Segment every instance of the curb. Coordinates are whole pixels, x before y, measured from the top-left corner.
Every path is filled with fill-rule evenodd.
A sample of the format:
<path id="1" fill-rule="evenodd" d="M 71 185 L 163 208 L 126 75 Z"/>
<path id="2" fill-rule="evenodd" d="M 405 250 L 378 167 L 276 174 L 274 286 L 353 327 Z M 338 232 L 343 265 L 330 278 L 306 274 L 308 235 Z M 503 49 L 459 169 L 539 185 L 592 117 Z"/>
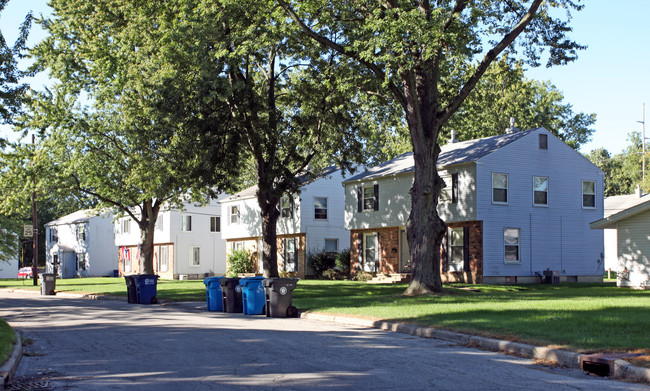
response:
<path id="1" fill-rule="evenodd" d="M 21 360 L 23 352 L 22 347 L 22 339 L 19 333 L 14 329 L 14 332 L 16 336 L 16 342 L 14 345 L 13 350 L 9 358 L 0 368 L 0 384 L 3 389 L 4 386 L 13 376 Z"/>
<path id="2" fill-rule="evenodd" d="M 471 335 L 440 329 L 398 322 L 380 321 L 366 319 L 307 312 L 300 312 L 299 317 L 303 318 L 379 329 L 428 338 L 443 340 L 484 350 L 501 352 L 521 357 L 554 363 L 569 368 L 581 369 L 580 362 L 581 356 L 588 356 L 579 353 L 522 343 Z M 625 360 L 617 359 L 612 370 L 612 379 L 640 382 L 650 382 L 650 369 L 633 366 Z"/>

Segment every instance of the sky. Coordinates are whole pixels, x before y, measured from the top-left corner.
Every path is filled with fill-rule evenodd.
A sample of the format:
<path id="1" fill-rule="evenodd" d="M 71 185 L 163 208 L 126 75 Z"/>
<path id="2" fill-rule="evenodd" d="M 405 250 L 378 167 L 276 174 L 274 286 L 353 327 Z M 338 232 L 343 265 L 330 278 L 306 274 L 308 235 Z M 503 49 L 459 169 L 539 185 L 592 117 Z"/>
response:
<path id="1" fill-rule="evenodd" d="M 543 81 L 549 81 L 564 94 L 564 103 L 572 104 L 574 112 L 595 113 L 597 117 L 592 140 L 581 147 L 580 152 L 587 153 L 596 148 L 604 147 L 612 154 L 619 153 L 629 145 L 628 134 L 632 132 L 642 132 L 643 104 L 646 103 L 646 122 L 650 123 L 650 0 L 589 0 L 582 11 L 573 13 L 571 37 L 579 43 L 588 46 L 586 50 L 580 51 L 576 61 L 568 65 L 549 68 L 541 67 L 527 70 L 526 77 Z M 20 23 L 30 9 L 36 14 L 48 13 L 47 0 L 11 0 L 0 16 L 0 29 L 9 43 L 13 43 Z M 31 31 L 30 45 L 45 37 L 35 25 Z M 38 89 L 48 82 L 42 75 L 31 82 Z M 6 127 L 0 127 L 0 137 L 11 137 L 11 130 Z M 646 137 L 650 140 L 650 126 L 646 126 Z"/>

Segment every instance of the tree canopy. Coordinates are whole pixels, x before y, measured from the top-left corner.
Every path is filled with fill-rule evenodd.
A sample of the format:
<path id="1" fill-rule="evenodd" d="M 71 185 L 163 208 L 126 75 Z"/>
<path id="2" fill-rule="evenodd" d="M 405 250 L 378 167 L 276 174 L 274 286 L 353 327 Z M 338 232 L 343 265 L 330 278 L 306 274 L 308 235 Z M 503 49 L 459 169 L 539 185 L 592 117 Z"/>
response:
<path id="1" fill-rule="evenodd" d="M 277 0 L 290 19 L 315 41 L 352 60 L 366 70 L 366 77 L 380 81 L 384 91 L 388 92 L 403 109 L 413 149 L 415 165 L 411 213 L 406 226 L 412 265 L 411 282 L 406 294 L 418 294 L 442 291 L 439 250 L 446 227 L 437 212 L 437 203 L 444 183 L 438 174 L 436 164 L 440 150 L 438 138 L 442 129 L 459 109 L 493 62 L 506 50 L 513 52 L 522 51 L 527 63 L 538 66 L 545 52 L 547 66 L 564 64 L 575 59 L 577 51 L 584 48 L 566 36 L 571 30 L 568 23 L 570 9 L 579 10 L 582 6 L 570 0 L 548 2 L 543 0 L 498 2 L 488 1 L 469 2 L 461 0 L 407 2 L 398 0 L 380 3 L 365 1 L 344 2 L 323 0 L 303 1 Z M 455 69 L 469 63 L 474 70 L 459 78 L 452 77 Z M 554 17 L 554 7 L 568 11 L 560 17 Z"/>

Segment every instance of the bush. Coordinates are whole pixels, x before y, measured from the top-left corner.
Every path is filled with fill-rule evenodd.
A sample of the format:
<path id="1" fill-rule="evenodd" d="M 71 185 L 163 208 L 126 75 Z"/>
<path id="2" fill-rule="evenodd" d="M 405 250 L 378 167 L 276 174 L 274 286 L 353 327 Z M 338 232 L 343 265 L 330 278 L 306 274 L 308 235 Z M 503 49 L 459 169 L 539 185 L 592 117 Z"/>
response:
<path id="1" fill-rule="evenodd" d="M 373 278 L 372 274 L 368 273 L 364 271 L 359 271 L 353 278 L 353 280 L 358 281 L 367 281 Z"/>
<path id="2" fill-rule="evenodd" d="M 340 270 L 332 269 L 328 269 L 322 273 L 322 277 L 325 279 L 330 280 L 344 280 L 346 279 L 346 275 L 342 272 Z"/>
<path id="3" fill-rule="evenodd" d="M 335 264 L 335 260 L 333 256 L 329 253 L 324 250 L 320 250 L 314 253 L 310 252 L 308 255 L 308 261 L 314 271 L 316 277 L 320 278 L 326 270 L 333 268 Z"/>
<path id="4" fill-rule="evenodd" d="M 240 273 L 255 273 L 255 260 L 252 254 L 243 249 L 241 250 L 234 250 L 228 257 L 227 262 L 228 266 L 227 275 L 232 276 L 236 276 Z"/>
<path id="5" fill-rule="evenodd" d="M 336 254 L 335 259 L 335 266 L 342 272 L 346 274 L 348 274 L 350 269 L 350 262 L 351 260 L 350 249 L 345 249 Z"/>

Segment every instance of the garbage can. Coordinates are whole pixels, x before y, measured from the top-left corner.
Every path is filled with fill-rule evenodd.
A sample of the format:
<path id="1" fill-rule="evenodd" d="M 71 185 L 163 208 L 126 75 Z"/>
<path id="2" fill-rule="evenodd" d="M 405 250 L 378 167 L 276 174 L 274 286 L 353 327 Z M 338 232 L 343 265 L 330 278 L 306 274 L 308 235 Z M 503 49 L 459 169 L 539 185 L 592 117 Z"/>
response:
<path id="1" fill-rule="evenodd" d="M 265 309 L 266 301 L 265 290 L 262 284 L 264 277 L 251 277 L 247 278 L 242 278 L 239 283 L 242 289 L 242 305 L 244 314 L 253 315 L 260 315 L 265 313 Z"/>
<path id="2" fill-rule="evenodd" d="M 297 285 L 298 279 L 292 278 L 267 278 L 262 282 L 265 289 L 266 303 L 266 317 L 277 317 L 281 318 L 288 317 L 297 317 L 298 313 L 296 307 L 292 306 L 292 292 Z"/>
<path id="3" fill-rule="evenodd" d="M 221 285 L 219 282 L 219 280 L 225 277 L 221 276 L 219 277 L 209 277 L 204 279 L 204 283 L 206 286 L 206 291 L 207 311 L 223 311 L 223 299 Z"/>
<path id="4" fill-rule="evenodd" d="M 156 297 L 157 293 L 157 280 L 160 276 L 149 274 L 142 274 L 140 275 L 133 275 L 132 277 L 134 281 L 136 289 L 137 295 L 137 304 L 153 304 L 157 303 Z"/>
<path id="5" fill-rule="evenodd" d="M 137 303 L 137 292 L 133 275 L 127 275 L 129 276 L 124 276 L 127 287 L 127 289 L 128 303 L 132 304 Z"/>
<path id="6" fill-rule="evenodd" d="M 219 280 L 221 286 L 222 294 L 223 311 L 230 313 L 239 313 L 243 312 L 242 303 L 242 294 L 241 287 L 239 284 L 239 278 L 223 278 Z"/>
<path id="7" fill-rule="evenodd" d="M 52 273 L 40 273 L 41 287 L 41 295 L 55 295 L 56 279 L 56 274 Z"/>

